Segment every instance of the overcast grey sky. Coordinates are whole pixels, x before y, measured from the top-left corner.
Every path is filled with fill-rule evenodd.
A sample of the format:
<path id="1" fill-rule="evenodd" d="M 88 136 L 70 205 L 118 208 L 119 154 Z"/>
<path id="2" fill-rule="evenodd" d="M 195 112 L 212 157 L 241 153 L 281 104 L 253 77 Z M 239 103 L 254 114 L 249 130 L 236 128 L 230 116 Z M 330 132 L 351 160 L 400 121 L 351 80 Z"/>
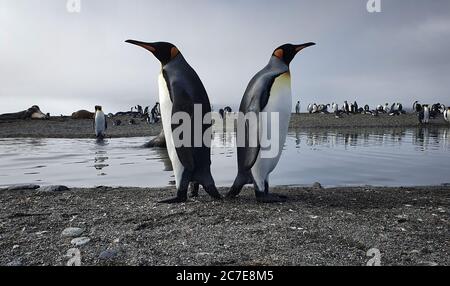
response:
<path id="1" fill-rule="evenodd" d="M 36 103 L 45 112 L 69 114 L 78 109 L 92 109 L 95 104 L 103 105 L 106 111 L 128 110 L 133 104 L 151 105 L 158 99 L 157 77 L 160 67 L 156 59 L 143 49 L 124 43 L 128 38 L 146 41 L 169 41 L 177 45 L 188 61 L 198 73 L 206 87 L 213 105 L 238 105 L 249 79 L 267 63 L 272 52 L 278 46 L 285 43 L 317 42 L 317 46 L 305 50 L 295 58 L 291 66 L 294 101 L 301 100 L 304 108 L 308 102 L 326 103 L 358 100 L 360 104 L 375 104 L 398 101 L 409 107 L 415 99 L 429 103 L 440 102 L 450 105 L 450 0 L 381 0 L 383 12 L 369 14 L 366 8 L 367 0 L 229 1 L 211 1 L 189 0 L 180 1 L 108 0 L 82 0 L 82 13 L 67 13 L 65 0 L 0 0 L 0 113 L 23 110 Z"/>

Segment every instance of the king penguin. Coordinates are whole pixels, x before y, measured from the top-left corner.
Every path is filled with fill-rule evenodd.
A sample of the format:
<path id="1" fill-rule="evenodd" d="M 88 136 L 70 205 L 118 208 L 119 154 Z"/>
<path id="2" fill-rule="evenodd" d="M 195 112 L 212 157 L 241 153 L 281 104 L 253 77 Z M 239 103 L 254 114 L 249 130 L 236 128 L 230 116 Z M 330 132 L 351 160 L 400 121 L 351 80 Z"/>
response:
<path id="1" fill-rule="evenodd" d="M 105 137 L 107 128 L 107 120 L 105 115 L 103 111 L 101 106 L 95 106 L 95 115 L 94 126 L 96 138 L 101 140 Z"/>
<path id="2" fill-rule="evenodd" d="M 299 45 L 286 44 L 276 49 L 273 53 L 267 66 L 265 67 L 252 78 L 244 94 L 240 107 L 240 115 L 238 118 L 238 127 L 245 127 L 245 132 L 238 132 L 237 137 L 238 146 L 237 149 L 238 173 L 233 185 L 227 195 L 227 198 L 234 198 L 239 194 L 245 184 L 253 184 L 255 188 L 255 194 L 258 202 L 268 203 L 285 201 L 287 197 L 269 194 L 269 175 L 275 168 L 279 161 L 285 142 L 288 130 L 291 113 L 292 100 L 291 89 L 291 81 L 289 65 L 299 51 L 316 44 L 312 43 L 307 43 Z M 261 113 L 267 113 L 267 117 L 271 118 L 277 112 L 279 116 L 279 139 L 278 150 L 275 150 L 276 156 L 271 157 L 262 155 L 261 138 L 268 138 L 268 134 L 271 134 L 271 123 L 265 122 L 260 117 Z M 250 113 L 256 114 L 257 125 L 253 125 L 246 120 L 246 116 Z M 257 140 L 250 139 L 251 133 L 254 133 L 253 129 L 257 129 Z M 251 141 L 258 143 L 253 145 Z M 244 146 L 239 145 L 245 142 Z"/>
<path id="3" fill-rule="evenodd" d="M 162 121 L 169 157 L 172 162 L 177 190 L 177 197 L 160 202 L 169 204 L 185 202 L 187 198 L 187 193 L 190 182 L 200 183 L 208 194 L 217 200 L 222 198 L 217 190 L 211 172 L 211 156 L 210 145 L 211 136 L 206 133 L 210 131 L 211 123 L 204 123 L 205 115 L 210 114 L 211 107 L 207 93 L 198 75 L 185 59 L 177 47 L 170 43 L 164 42 L 147 43 L 131 40 L 125 42 L 139 46 L 149 51 L 161 62 L 161 71 L 159 77 L 159 96 Z M 172 115 L 183 112 L 191 118 L 190 134 L 182 134 L 183 138 L 190 138 L 190 144 L 178 144 L 181 137 L 174 138 L 173 133 L 180 125 L 172 123 Z M 194 118 L 194 105 L 201 105 L 201 118 Z M 200 132 L 197 132 L 193 124 L 200 120 Z"/>
<path id="4" fill-rule="evenodd" d="M 447 110 L 444 111 L 444 117 L 445 121 L 449 122 L 450 124 L 450 107 L 448 107 Z"/>

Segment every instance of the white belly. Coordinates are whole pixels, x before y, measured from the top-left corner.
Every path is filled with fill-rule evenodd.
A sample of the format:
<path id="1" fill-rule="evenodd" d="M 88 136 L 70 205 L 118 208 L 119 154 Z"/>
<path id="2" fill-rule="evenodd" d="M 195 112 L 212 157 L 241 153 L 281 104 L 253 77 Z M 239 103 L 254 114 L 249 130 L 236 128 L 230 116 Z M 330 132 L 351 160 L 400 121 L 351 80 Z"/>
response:
<path id="1" fill-rule="evenodd" d="M 167 149 L 173 168 L 176 184 L 177 189 L 179 188 L 182 177 L 184 171 L 184 167 L 179 159 L 177 155 L 173 138 L 172 133 L 171 123 L 172 115 L 172 102 L 170 98 L 169 91 L 165 79 L 161 73 L 159 76 L 159 94 L 161 114 L 163 127 L 164 132 L 166 141 Z"/>
<path id="2" fill-rule="evenodd" d="M 262 126 L 263 122 L 260 121 L 259 131 L 260 129 L 261 138 L 270 138 L 271 130 L 271 113 L 279 113 L 279 134 L 278 143 L 275 150 L 260 150 L 256 161 L 251 170 L 255 182 L 260 190 L 264 190 L 264 184 L 266 180 L 268 182 L 269 174 L 273 171 L 279 162 L 286 139 L 288 131 L 292 107 L 291 84 L 290 73 L 285 73 L 274 81 L 271 91 L 268 103 L 263 111 L 268 113 L 268 117 L 269 119 L 264 129 Z M 274 156 L 268 157 L 262 155 L 262 151 L 266 154 L 274 154 Z"/>
<path id="3" fill-rule="evenodd" d="M 427 123 L 429 122 L 430 114 L 429 108 L 427 107 L 425 107 L 424 110 L 424 122 Z"/>
<path id="4" fill-rule="evenodd" d="M 97 111 L 95 117 L 95 133 L 97 137 L 101 135 L 105 135 L 105 116 L 103 112 L 101 111 Z"/>

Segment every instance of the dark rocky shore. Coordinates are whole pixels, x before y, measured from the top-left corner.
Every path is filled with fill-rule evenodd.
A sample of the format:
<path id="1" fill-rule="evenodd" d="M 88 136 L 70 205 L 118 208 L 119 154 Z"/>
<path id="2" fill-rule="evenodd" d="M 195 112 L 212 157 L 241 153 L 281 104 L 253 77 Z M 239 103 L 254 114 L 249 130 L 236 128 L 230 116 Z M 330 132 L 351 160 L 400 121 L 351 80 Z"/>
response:
<path id="1" fill-rule="evenodd" d="M 85 120 L 81 119 L 77 120 L 66 117 L 53 117 L 49 120 L 0 120 L 0 138 L 93 138 L 93 124 L 92 120 Z M 416 127 L 420 126 L 416 114 L 409 114 L 398 116 L 391 116 L 383 114 L 377 117 L 359 114 L 357 115 L 345 115 L 341 118 L 337 118 L 332 114 L 305 114 L 295 115 L 292 116 L 290 129 L 314 128 L 367 128 L 380 127 L 384 128 L 399 127 Z M 131 117 L 123 116 L 114 118 L 122 121 L 122 126 L 113 126 L 112 120 L 108 118 L 108 126 L 107 135 L 112 138 L 123 137 L 131 137 L 154 136 L 159 135 L 162 126 L 159 124 L 150 125 L 139 119 L 135 119 L 138 125 L 133 125 L 127 124 Z M 444 126 L 450 126 L 441 115 L 439 118 L 431 120 L 427 126 L 435 127 Z"/>
<path id="2" fill-rule="evenodd" d="M 212 201 L 203 192 L 199 198 L 180 205 L 162 205 L 155 202 L 173 195 L 174 189 L 141 189 L 119 188 L 75 189 L 63 192 L 44 192 L 27 190 L 0 191 L 0 265 L 64 265 L 70 260 L 66 255 L 69 249 L 76 247 L 80 251 L 82 265 L 292 265 L 364 265 L 368 262 L 367 251 L 373 248 L 381 250 L 381 265 L 450 265 L 449 224 L 450 186 L 407 188 L 376 188 L 372 187 L 323 189 L 319 188 L 273 188 L 274 192 L 289 195 L 289 201 L 281 204 L 259 204 L 255 202 L 252 191 L 248 189 L 235 201 Z M 86 237 L 74 241 L 73 237 Z M 75 246 L 71 242 L 80 244 Z"/>
<path id="3" fill-rule="evenodd" d="M 85 119 L 73 119 L 69 117 L 53 117 L 48 120 L 0 120 L 0 138 L 95 138 L 93 127 L 93 120 Z M 112 120 L 108 118 L 108 125 L 107 136 L 112 138 L 127 137 L 131 137 L 154 136 L 158 135 L 162 128 L 162 124 L 148 124 L 140 119 L 134 119 L 137 125 L 131 125 L 127 122 L 133 117 L 126 116 L 114 117 L 114 120 L 122 120 L 121 126 L 114 126 Z"/>

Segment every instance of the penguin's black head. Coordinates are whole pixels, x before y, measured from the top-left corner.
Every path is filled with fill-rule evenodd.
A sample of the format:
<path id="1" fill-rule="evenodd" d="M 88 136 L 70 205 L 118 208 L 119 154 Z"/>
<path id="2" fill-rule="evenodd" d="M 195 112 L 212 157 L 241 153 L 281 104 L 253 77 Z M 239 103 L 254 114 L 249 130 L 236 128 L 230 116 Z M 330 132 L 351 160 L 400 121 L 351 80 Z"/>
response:
<path id="1" fill-rule="evenodd" d="M 279 47 L 274 51 L 273 56 L 277 57 L 283 61 L 288 65 L 289 65 L 296 55 L 299 52 L 305 48 L 316 45 L 315 44 L 311 42 L 309 43 L 302 44 L 300 45 L 286 44 Z"/>
<path id="2" fill-rule="evenodd" d="M 180 54 L 179 50 L 172 44 L 167 42 L 161 42 L 149 43 L 141 42 L 133 40 L 128 40 L 125 42 L 139 46 L 153 53 L 158 60 L 160 61 L 163 66 L 167 64 L 179 54 Z"/>

